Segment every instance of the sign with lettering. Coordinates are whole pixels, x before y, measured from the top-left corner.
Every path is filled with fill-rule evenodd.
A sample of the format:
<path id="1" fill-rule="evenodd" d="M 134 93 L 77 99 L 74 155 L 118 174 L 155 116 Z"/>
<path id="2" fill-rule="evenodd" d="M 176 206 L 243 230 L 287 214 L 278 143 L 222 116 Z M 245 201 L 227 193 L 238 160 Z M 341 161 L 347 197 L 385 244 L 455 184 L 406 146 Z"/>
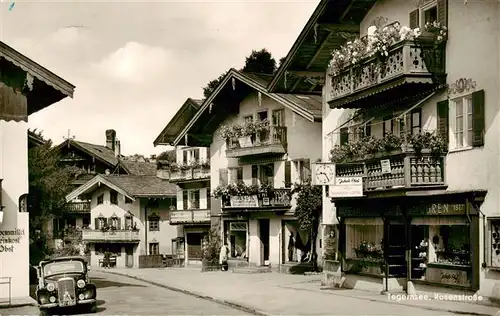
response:
<path id="1" fill-rule="evenodd" d="M 444 268 L 434 267 L 429 264 L 426 270 L 426 280 L 430 282 L 434 282 L 444 284 L 464 286 L 470 286 L 470 282 L 468 278 L 467 270 L 457 269 L 453 269 L 453 265 L 448 268 Z"/>
<path id="2" fill-rule="evenodd" d="M 464 215 L 466 210 L 466 205 L 463 203 L 450 204 L 446 203 L 427 203 L 414 205 L 409 206 L 408 211 L 408 215 L 428 215 L 433 216 L 454 215 Z"/>
<path id="3" fill-rule="evenodd" d="M 179 222 L 188 222 L 192 221 L 193 218 L 192 213 L 191 211 L 172 211 L 174 212 L 170 212 L 170 222 L 174 223 Z"/>
<path id="4" fill-rule="evenodd" d="M 252 196 L 231 196 L 230 199 L 230 203 L 231 207 L 259 207 L 258 199 L 256 195 Z"/>
<path id="5" fill-rule="evenodd" d="M 246 136 L 244 137 L 240 137 L 238 140 L 241 148 L 245 148 L 252 147 L 253 145 L 250 136 Z"/>
<path id="6" fill-rule="evenodd" d="M 335 181 L 335 185 L 329 187 L 329 196 L 333 198 L 338 197 L 359 197 L 363 196 L 363 177 L 336 177 Z"/>
<path id="7" fill-rule="evenodd" d="M 381 166 L 381 170 L 382 174 L 390 174 L 391 172 L 391 168 L 390 161 L 389 159 L 385 159 L 380 161 Z"/>
<path id="8" fill-rule="evenodd" d="M 0 253 L 6 252 L 10 253 L 14 253 L 15 245 L 20 243 L 21 238 L 26 235 L 25 234 L 25 230 L 23 229 L 19 229 L 15 228 L 17 229 L 4 230 L 0 230 Z"/>

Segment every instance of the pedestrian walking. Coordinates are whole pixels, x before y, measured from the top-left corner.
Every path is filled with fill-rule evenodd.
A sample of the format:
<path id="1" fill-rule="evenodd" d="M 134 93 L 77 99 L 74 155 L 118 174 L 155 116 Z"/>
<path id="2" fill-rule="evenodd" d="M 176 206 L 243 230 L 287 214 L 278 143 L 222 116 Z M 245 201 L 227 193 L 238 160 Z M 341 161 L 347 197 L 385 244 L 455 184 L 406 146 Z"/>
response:
<path id="1" fill-rule="evenodd" d="M 229 249 L 227 245 L 227 242 L 225 242 L 221 248 L 219 258 L 219 264 L 220 264 L 223 271 L 228 271 L 228 261 Z"/>

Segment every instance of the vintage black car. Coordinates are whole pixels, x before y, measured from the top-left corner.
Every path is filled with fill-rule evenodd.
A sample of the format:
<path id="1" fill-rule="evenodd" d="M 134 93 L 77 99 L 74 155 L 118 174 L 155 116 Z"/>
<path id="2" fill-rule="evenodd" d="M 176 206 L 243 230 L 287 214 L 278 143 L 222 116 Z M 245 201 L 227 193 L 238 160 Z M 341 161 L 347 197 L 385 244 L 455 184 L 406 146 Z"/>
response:
<path id="1" fill-rule="evenodd" d="M 41 315 L 48 315 L 48 309 L 64 307 L 86 307 L 90 313 L 94 313 L 97 311 L 96 302 L 96 286 L 90 283 L 88 275 L 88 265 L 87 260 L 83 257 L 78 257 L 61 257 L 40 262 L 38 269 L 38 283 L 36 293 Z"/>

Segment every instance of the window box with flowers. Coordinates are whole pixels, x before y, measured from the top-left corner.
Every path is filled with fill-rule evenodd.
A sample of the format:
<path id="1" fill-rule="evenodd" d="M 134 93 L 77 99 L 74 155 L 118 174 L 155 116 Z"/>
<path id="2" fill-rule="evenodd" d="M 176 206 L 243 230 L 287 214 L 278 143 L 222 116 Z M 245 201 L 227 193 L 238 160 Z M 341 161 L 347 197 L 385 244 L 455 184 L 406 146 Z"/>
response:
<path id="1" fill-rule="evenodd" d="M 242 182 L 236 183 L 238 184 L 220 185 L 213 191 L 213 197 L 222 199 L 223 207 L 256 207 L 254 208 L 265 206 L 281 205 L 285 202 L 276 199 L 276 190 L 268 184 L 256 185 L 257 184 L 247 185 Z M 286 189 L 277 189 L 281 191 Z"/>
<path id="2" fill-rule="evenodd" d="M 439 83 L 434 80 L 443 78 L 434 74 L 444 74 L 444 46 L 447 39 L 447 28 L 436 22 L 425 26 L 424 35 L 419 28 L 412 29 L 406 26 L 402 26 L 398 21 L 381 28 L 375 29 L 372 34 L 348 42 L 332 52 L 332 58 L 329 65 L 329 74 L 332 80 L 331 98 L 329 102 L 331 106 L 340 107 L 351 101 L 341 99 L 348 95 L 360 92 L 364 90 L 389 81 L 401 76 L 418 76 L 422 80 L 431 83 Z"/>
<path id="3" fill-rule="evenodd" d="M 261 133 L 265 132 L 270 130 L 269 122 L 267 120 L 260 122 L 246 122 L 241 124 L 237 124 L 222 126 L 219 132 L 222 138 L 226 140 L 229 149 L 241 148 L 245 148 L 254 146 L 263 141 Z"/>
<path id="4" fill-rule="evenodd" d="M 203 161 L 198 161 L 194 162 L 191 164 L 192 168 L 193 178 L 196 179 L 205 178 L 210 177 L 210 161 L 208 160 L 201 160 Z"/>

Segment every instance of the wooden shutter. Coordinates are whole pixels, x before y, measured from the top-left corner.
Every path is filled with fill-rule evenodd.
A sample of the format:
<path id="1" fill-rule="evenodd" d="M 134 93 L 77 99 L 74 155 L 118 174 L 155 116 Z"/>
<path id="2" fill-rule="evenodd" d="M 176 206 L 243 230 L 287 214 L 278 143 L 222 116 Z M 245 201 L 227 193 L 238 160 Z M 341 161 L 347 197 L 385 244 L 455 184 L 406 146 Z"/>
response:
<path id="1" fill-rule="evenodd" d="M 183 209 L 185 210 L 189 209 L 188 200 L 188 191 L 184 190 L 182 191 L 183 201 Z"/>
<path id="2" fill-rule="evenodd" d="M 285 188 L 290 188 L 291 186 L 291 161 L 285 161 L 285 177 L 284 175 L 285 181 Z"/>
<path id="3" fill-rule="evenodd" d="M 448 2 L 447 0 L 437 0 L 437 21 L 443 26 L 447 26 L 448 18 L 447 10 Z"/>
<path id="4" fill-rule="evenodd" d="M 228 183 L 228 176 L 227 169 L 219 169 L 219 185 L 227 185 Z"/>
<path id="5" fill-rule="evenodd" d="M 411 12 L 410 11 L 409 18 L 409 27 L 413 29 L 416 28 L 418 28 L 420 23 L 419 22 L 419 11 L 418 9 Z"/>
<path id="6" fill-rule="evenodd" d="M 445 142 L 445 146 L 448 147 L 449 139 L 449 103 L 448 99 L 443 101 L 437 102 L 437 131 L 439 135 L 443 138 Z"/>
<path id="7" fill-rule="evenodd" d="M 198 147 L 196 150 L 195 148 L 194 155 L 194 159 L 195 161 L 199 161 L 200 157 L 200 150 Z"/>
<path id="8" fill-rule="evenodd" d="M 348 128 L 346 127 L 340 129 L 340 144 L 341 146 L 348 143 L 349 139 Z"/>
<path id="9" fill-rule="evenodd" d="M 256 165 L 252 165 L 251 168 L 251 174 L 252 180 L 252 184 L 258 184 L 258 166 Z"/>
<path id="10" fill-rule="evenodd" d="M 414 128 L 417 127 L 418 127 L 420 132 L 422 131 L 422 113 L 421 108 L 420 108 L 413 110 L 410 115 L 410 117 L 409 119 L 411 123 L 410 122 L 411 133 L 414 134 Z M 417 113 L 418 113 L 418 121 L 415 121 L 414 118 L 414 114 Z"/>
<path id="11" fill-rule="evenodd" d="M 211 156 L 210 155 L 210 147 L 206 147 L 206 160 L 209 161 L 210 161 Z"/>
<path id="12" fill-rule="evenodd" d="M 187 151 L 184 150 L 183 153 L 183 164 L 187 164 L 188 158 Z"/>
<path id="13" fill-rule="evenodd" d="M 103 218 L 103 220 L 104 226 L 108 226 L 108 219 L 107 218 Z"/>
<path id="14" fill-rule="evenodd" d="M 371 136 L 371 122 L 370 122 L 366 124 L 365 127 L 365 136 L 367 137 Z"/>
<path id="15" fill-rule="evenodd" d="M 472 145 L 475 147 L 482 146 L 484 145 L 485 123 L 485 111 L 484 94 L 484 90 L 480 90 L 472 93 L 472 124 L 473 134 Z"/>
<path id="16" fill-rule="evenodd" d="M 100 223 L 99 218 L 95 218 L 95 228 L 96 230 L 100 229 L 100 224 L 99 226 Z"/>
<path id="17" fill-rule="evenodd" d="M 117 218 L 117 227 L 116 228 L 120 230 L 121 228 L 122 230 L 121 223 L 121 218 Z"/>

